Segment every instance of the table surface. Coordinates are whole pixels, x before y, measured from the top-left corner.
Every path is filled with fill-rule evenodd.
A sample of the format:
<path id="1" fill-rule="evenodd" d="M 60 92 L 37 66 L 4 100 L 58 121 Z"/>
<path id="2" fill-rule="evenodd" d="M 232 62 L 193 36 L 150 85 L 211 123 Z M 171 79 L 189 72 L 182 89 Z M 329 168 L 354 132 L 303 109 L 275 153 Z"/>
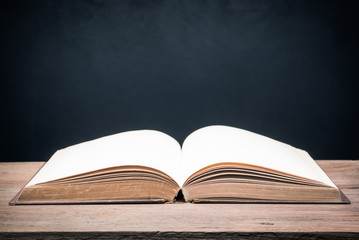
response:
<path id="1" fill-rule="evenodd" d="M 121 233 L 128 236 L 141 233 L 152 234 L 151 237 L 158 238 L 172 236 L 179 237 L 186 233 L 193 233 L 205 238 L 210 236 L 205 234 L 217 234 L 217 237 L 238 233 L 253 239 L 252 233 L 271 235 L 281 232 L 285 238 L 289 232 L 298 238 L 304 237 L 300 233 L 309 233 L 309 237 L 316 233 L 323 234 L 328 237 L 337 237 L 339 233 L 345 233 L 347 238 L 359 237 L 359 161 L 343 160 L 321 160 L 316 161 L 332 180 L 344 193 L 350 199 L 351 204 L 231 204 L 196 204 L 186 203 L 162 204 L 108 204 L 86 205 L 43 205 L 21 206 L 9 206 L 8 202 L 29 180 L 45 162 L 11 162 L 0 163 L 0 233 L 8 237 L 21 238 L 22 234 L 30 234 L 39 233 L 43 234 L 56 233 L 63 237 L 71 233 L 113 233 Z"/>

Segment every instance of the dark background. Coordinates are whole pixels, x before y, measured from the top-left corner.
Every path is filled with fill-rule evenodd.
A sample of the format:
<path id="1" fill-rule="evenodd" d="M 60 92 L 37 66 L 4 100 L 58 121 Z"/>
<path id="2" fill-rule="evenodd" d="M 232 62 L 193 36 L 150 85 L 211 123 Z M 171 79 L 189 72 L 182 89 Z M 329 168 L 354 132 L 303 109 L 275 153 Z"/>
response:
<path id="1" fill-rule="evenodd" d="M 1 161 L 15 161 L 46 160 L 58 149 L 87 140 L 128 130 L 141 129 L 155 129 L 166 132 L 182 143 L 185 137 L 193 131 L 206 125 L 221 124 L 242 128 L 262 134 L 306 150 L 316 159 L 359 159 L 358 122 L 358 30 L 358 1 L 317 1 L 309 0 L 287 1 L 199 1 L 193 0 L 175 1 L 131 0 L 127 1 L 73 0 L 50 1 L 46 0 L 20 1 L 10 0 L 0 2 L 1 36 L 0 44 L 1 84 Z"/>

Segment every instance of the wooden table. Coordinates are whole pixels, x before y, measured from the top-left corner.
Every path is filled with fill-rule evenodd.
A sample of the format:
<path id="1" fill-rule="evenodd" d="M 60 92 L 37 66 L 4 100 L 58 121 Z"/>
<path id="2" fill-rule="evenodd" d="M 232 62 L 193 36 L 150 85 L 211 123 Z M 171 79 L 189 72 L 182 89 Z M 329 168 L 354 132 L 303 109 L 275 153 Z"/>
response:
<path id="1" fill-rule="evenodd" d="M 44 162 L 30 162 L 0 163 L 0 239 L 14 238 L 18 239 L 37 238 L 57 239 L 76 238 L 100 238 L 105 239 L 126 237 L 139 239 L 144 238 L 162 239 L 191 238 L 199 239 L 204 238 L 216 239 L 221 238 L 262 239 L 266 238 L 273 239 L 302 239 L 303 237 L 311 239 L 350 239 L 354 238 L 359 239 L 359 161 L 337 160 L 322 160 L 317 162 L 350 200 L 352 204 L 194 204 L 186 203 L 164 204 L 136 204 L 58 205 L 9 206 L 8 202 L 29 180 Z"/>

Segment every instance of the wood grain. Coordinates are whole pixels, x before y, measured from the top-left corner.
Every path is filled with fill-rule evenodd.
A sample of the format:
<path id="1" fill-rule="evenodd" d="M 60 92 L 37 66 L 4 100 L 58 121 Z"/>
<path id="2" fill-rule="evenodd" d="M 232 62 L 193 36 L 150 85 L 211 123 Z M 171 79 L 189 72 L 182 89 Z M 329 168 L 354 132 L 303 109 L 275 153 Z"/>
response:
<path id="1" fill-rule="evenodd" d="M 180 202 L 173 204 L 114 204 L 80 205 L 57 205 L 9 206 L 8 202 L 27 182 L 41 166 L 44 162 L 0 163 L 0 238 L 23 238 L 32 237 L 57 239 L 70 238 L 83 238 L 101 236 L 105 239 L 111 237 L 114 232 L 116 237 L 143 238 L 163 238 L 231 238 L 240 237 L 244 239 L 283 238 L 298 239 L 304 237 L 310 239 L 334 239 L 340 237 L 346 239 L 359 238 L 359 161 L 341 160 L 322 160 L 317 162 L 328 175 L 345 194 L 350 200 L 352 204 L 193 204 Z"/>

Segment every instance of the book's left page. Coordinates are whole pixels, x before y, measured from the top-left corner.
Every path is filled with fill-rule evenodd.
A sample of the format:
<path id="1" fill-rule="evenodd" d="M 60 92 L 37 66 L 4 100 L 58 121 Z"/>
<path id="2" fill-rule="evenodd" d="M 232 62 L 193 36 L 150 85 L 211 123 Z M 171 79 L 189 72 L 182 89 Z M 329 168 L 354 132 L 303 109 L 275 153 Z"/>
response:
<path id="1" fill-rule="evenodd" d="M 167 134 L 153 130 L 135 130 L 116 134 L 85 142 L 59 150 L 55 153 L 45 165 L 27 185 L 27 186 L 50 181 L 70 176 L 93 171 L 106 168 L 128 165 L 137 165 L 149 167 L 159 170 L 171 176 L 175 176 L 181 163 L 181 148 L 178 142 Z"/>

